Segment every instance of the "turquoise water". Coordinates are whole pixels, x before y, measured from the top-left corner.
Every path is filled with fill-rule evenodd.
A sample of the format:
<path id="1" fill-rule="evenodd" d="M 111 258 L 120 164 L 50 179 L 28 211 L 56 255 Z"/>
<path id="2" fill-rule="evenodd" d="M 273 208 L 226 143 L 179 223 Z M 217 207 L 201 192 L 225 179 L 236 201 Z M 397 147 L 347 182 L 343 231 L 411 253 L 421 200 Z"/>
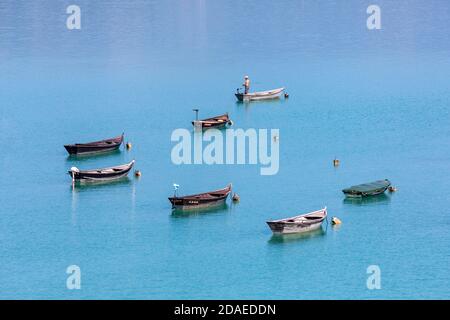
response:
<path id="1" fill-rule="evenodd" d="M 63 299 L 96 298 L 178 298 L 339 299 L 450 298 L 450 217 L 448 213 L 450 188 L 450 40 L 450 5 L 445 1 L 376 1 L 382 11 L 382 30 L 368 31 L 366 25 L 368 1 L 109 1 L 77 0 L 82 12 L 82 30 L 67 31 L 65 9 L 72 1 L 4 1 L 0 3 L 0 167 L 0 298 L 40 298 Z M 258 165 L 173 165 L 170 159 L 172 131 L 177 128 L 190 128 L 195 106 L 204 117 L 229 112 L 236 128 L 280 128 L 280 170 L 276 176 L 260 176 Z M 172 215 L 167 197 L 173 194 L 173 182 L 181 185 L 180 192 L 186 194 L 221 188 L 231 181 L 242 202 L 215 211 L 186 215 Z M 331 216 L 338 216 L 344 223 L 338 228 L 324 226 L 322 231 L 303 236 L 274 238 L 264 221 L 319 209 L 326 205 Z M 73 166 L 88 168 L 120 164 L 136 158 L 136 168 L 142 171 L 142 177 L 104 185 L 73 188 L 66 170 Z M 107 155 L 75 159 L 69 158 L 62 145 L 119 135 L 123 130 L 134 148 Z M 399 190 L 371 200 L 346 202 L 340 190 L 351 185 L 388 177 Z M 285 86 L 291 98 L 275 102 L 237 104 L 233 93 L 248 73 L 255 91 Z M 81 290 L 66 289 L 66 267 L 75 264 L 81 268 Z M 367 266 L 378 265 L 381 270 L 381 290 L 367 290 Z M 335 156 L 342 161 L 337 169 L 331 164 Z"/>

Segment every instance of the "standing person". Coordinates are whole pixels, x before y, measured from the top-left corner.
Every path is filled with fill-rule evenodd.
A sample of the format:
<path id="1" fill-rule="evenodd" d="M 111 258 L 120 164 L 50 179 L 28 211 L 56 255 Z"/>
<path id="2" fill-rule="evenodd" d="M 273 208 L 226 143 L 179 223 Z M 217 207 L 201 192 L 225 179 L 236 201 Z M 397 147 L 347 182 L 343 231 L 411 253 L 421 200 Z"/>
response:
<path id="1" fill-rule="evenodd" d="M 250 83 L 249 77 L 247 75 L 244 77 L 244 81 L 243 85 L 245 89 L 245 92 L 243 93 L 247 94 L 249 93 Z"/>

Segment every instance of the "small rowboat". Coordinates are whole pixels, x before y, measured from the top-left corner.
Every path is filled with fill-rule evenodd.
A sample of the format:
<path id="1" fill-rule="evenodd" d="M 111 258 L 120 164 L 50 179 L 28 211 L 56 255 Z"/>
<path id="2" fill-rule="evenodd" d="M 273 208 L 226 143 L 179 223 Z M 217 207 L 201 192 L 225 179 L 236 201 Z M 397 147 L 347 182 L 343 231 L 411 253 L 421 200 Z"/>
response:
<path id="1" fill-rule="evenodd" d="M 200 126 L 204 129 L 213 128 L 219 129 L 224 127 L 228 124 L 232 125 L 231 124 L 232 122 L 229 118 L 228 113 L 222 115 L 214 117 L 201 120 L 196 120 L 191 123 L 195 126 Z"/>
<path id="2" fill-rule="evenodd" d="M 130 171 L 134 166 L 135 160 L 134 160 L 127 164 L 117 166 L 98 169 L 84 170 L 80 170 L 76 167 L 72 167 L 68 172 L 72 177 L 72 181 L 83 181 L 87 182 L 106 181 L 115 180 L 127 176 Z"/>
<path id="3" fill-rule="evenodd" d="M 121 135 L 114 138 L 104 140 L 85 143 L 78 143 L 70 145 L 64 145 L 64 146 L 68 153 L 72 155 L 89 154 L 105 152 L 113 151 L 118 149 L 122 143 L 124 138 L 124 134 Z"/>
<path id="4" fill-rule="evenodd" d="M 391 186 L 391 182 L 387 179 L 383 180 L 368 183 L 352 186 L 341 191 L 348 197 L 362 197 L 378 195 L 383 193 Z"/>
<path id="5" fill-rule="evenodd" d="M 245 94 L 238 91 L 235 95 L 239 102 L 240 101 L 252 101 L 259 100 L 274 99 L 279 98 L 282 94 L 284 90 L 284 88 L 280 88 L 276 89 L 265 91 L 249 93 Z"/>
<path id="6" fill-rule="evenodd" d="M 204 193 L 185 196 L 180 197 L 176 196 L 168 198 L 172 205 L 172 209 L 183 210 L 187 210 L 205 208 L 214 206 L 218 206 L 224 204 L 228 196 L 231 192 L 232 185 L 230 183 L 228 186 L 222 189 L 217 190 Z"/>
<path id="7" fill-rule="evenodd" d="M 274 234 L 285 234 L 298 233 L 316 230 L 320 228 L 323 222 L 327 216 L 327 211 L 326 207 L 323 209 L 309 213 L 279 220 L 267 221 L 267 223 Z"/>

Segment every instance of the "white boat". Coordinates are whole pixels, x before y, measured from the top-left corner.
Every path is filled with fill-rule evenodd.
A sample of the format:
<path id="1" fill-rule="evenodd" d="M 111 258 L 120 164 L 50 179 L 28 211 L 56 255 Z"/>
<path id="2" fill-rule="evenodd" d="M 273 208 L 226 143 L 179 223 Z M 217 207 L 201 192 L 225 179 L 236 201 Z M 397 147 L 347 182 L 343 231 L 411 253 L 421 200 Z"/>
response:
<path id="1" fill-rule="evenodd" d="M 293 217 L 277 220 L 267 221 L 267 223 L 271 229 L 274 234 L 287 234 L 305 232 L 319 229 L 327 216 L 327 207 L 323 208 L 323 209 L 305 214 L 300 215 Z"/>
<path id="2" fill-rule="evenodd" d="M 240 101 L 253 101 L 258 100 L 275 99 L 280 97 L 284 91 L 286 89 L 282 88 L 277 88 L 279 89 L 273 89 L 271 90 L 258 92 L 248 93 L 247 94 L 239 92 L 235 93 L 236 98 Z"/>

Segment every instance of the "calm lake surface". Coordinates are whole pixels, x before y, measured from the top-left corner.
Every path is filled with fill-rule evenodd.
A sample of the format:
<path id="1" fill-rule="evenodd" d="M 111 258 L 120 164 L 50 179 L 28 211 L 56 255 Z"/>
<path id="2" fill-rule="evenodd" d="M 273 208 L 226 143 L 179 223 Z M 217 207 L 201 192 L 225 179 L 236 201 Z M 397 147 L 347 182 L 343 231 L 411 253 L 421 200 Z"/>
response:
<path id="1" fill-rule="evenodd" d="M 368 1 L 94 1 L 80 0 L 82 30 L 66 29 L 66 8 L 75 1 L 2 1 L 0 5 L 0 154 L 0 298 L 44 298 L 59 299 L 102 298 L 187 299 L 191 298 L 322 299 L 387 299 L 450 298 L 450 138 L 450 4 L 446 1 L 377 1 L 382 13 L 382 29 L 369 31 L 366 26 Z M 277 175 L 261 176 L 259 165 L 174 165 L 171 160 L 171 132 L 177 128 L 190 128 L 195 106 L 204 118 L 228 112 L 236 128 L 280 129 L 280 169 Z M 182 195 L 221 188 L 231 181 L 242 202 L 215 211 L 186 215 L 173 215 L 167 197 L 173 194 L 172 183 L 179 183 Z M 323 231 L 301 236 L 274 238 L 264 221 L 316 210 L 325 206 L 344 222 L 339 228 L 323 225 Z M 72 188 L 70 176 L 65 173 L 70 167 L 93 168 L 125 163 L 136 158 L 136 169 L 142 170 L 142 177 L 109 184 Z M 123 130 L 134 148 L 103 156 L 69 159 L 63 144 L 90 141 L 119 135 Z M 291 98 L 273 102 L 238 104 L 233 94 L 248 73 L 255 91 L 285 86 Z M 350 185 L 389 178 L 399 191 L 363 201 L 345 201 L 341 189 Z M 66 289 L 66 267 L 77 264 L 81 269 L 81 290 Z M 380 266 L 382 290 L 367 290 L 368 265 Z M 335 169 L 331 161 L 337 156 L 342 164 Z"/>

